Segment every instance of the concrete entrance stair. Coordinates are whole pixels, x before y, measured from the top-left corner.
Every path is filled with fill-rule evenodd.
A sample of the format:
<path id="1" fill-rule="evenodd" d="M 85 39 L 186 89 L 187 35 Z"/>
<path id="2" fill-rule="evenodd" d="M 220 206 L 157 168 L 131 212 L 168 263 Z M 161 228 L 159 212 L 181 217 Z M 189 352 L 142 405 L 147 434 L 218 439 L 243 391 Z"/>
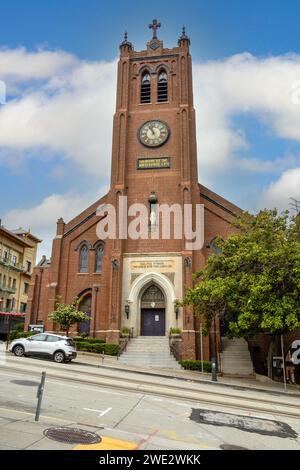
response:
<path id="1" fill-rule="evenodd" d="M 250 353 L 248 347 L 248 343 L 243 338 L 238 338 L 230 339 L 222 336 L 222 346 L 223 350 L 221 354 L 221 368 L 224 375 L 228 375 L 242 377 L 248 377 L 254 375 L 254 371 Z"/>
<path id="2" fill-rule="evenodd" d="M 180 369 L 181 367 L 170 352 L 168 337 L 162 336 L 140 336 L 130 340 L 128 344 L 126 352 L 123 353 L 120 358 L 120 363 L 131 365 L 153 367 L 157 368 Z"/>

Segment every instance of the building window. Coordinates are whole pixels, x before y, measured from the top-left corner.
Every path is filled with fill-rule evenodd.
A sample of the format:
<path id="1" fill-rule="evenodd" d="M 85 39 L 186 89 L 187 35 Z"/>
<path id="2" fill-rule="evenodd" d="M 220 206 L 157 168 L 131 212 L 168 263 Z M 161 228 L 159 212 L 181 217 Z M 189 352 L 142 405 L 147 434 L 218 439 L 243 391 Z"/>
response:
<path id="1" fill-rule="evenodd" d="M 87 245 L 85 244 L 81 247 L 79 255 L 79 272 L 83 273 L 87 273 L 88 271 L 88 255 L 89 251 Z"/>
<path id="2" fill-rule="evenodd" d="M 31 262 L 30 261 L 26 261 L 26 272 L 29 273 L 31 272 Z"/>
<path id="3" fill-rule="evenodd" d="M 4 275 L 3 278 L 3 287 L 6 287 L 7 279 L 6 275 Z"/>
<path id="4" fill-rule="evenodd" d="M 12 285 L 13 289 L 16 289 L 16 279 L 13 279 L 13 281 Z"/>
<path id="5" fill-rule="evenodd" d="M 95 272 L 100 272 L 102 271 L 102 267 L 104 252 L 104 248 L 103 244 L 99 244 L 96 248 L 95 261 Z"/>
<path id="6" fill-rule="evenodd" d="M 24 294 L 28 294 L 29 288 L 29 283 L 24 283 Z"/>
<path id="7" fill-rule="evenodd" d="M 220 255 L 222 253 L 222 249 L 218 246 L 216 242 L 218 237 L 214 237 L 214 238 L 210 240 L 209 244 L 209 248 L 211 249 L 214 254 Z"/>
<path id="8" fill-rule="evenodd" d="M 164 69 L 159 72 L 158 78 L 157 93 L 157 101 L 160 102 L 167 102 L 168 100 L 168 81 L 167 74 Z"/>
<path id="9" fill-rule="evenodd" d="M 15 266 L 17 265 L 17 258 L 14 254 L 12 257 L 12 265 Z"/>
<path id="10" fill-rule="evenodd" d="M 20 307 L 20 313 L 25 313 L 26 311 L 27 304 L 23 302 L 21 302 Z"/>
<path id="11" fill-rule="evenodd" d="M 141 84 L 141 93 L 140 100 L 141 104 L 150 103 L 151 103 L 151 79 L 150 75 L 148 71 L 147 71 L 142 75 Z"/>

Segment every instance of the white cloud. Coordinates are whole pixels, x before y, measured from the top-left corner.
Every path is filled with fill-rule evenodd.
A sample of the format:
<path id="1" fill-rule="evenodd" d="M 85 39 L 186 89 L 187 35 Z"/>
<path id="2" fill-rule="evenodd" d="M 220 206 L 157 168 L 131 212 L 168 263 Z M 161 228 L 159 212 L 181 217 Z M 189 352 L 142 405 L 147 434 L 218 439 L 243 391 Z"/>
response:
<path id="1" fill-rule="evenodd" d="M 0 110 L 0 163 L 16 168 L 28 160 L 38 158 L 55 158 L 59 153 L 60 163 L 49 176 L 57 179 L 64 176 L 63 158 L 70 160 L 84 172 L 99 176 L 99 181 L 109 181 L 111 153 L 112 117 L 114 111 L 116 82 L 116 61 L 106 62 L 85 62 L 63 51 L 38 50 L 31 52 L 24 48 L 12 49 L 0 49 L 0 79 L 5 81 L 9 94 L 14 94 Z M 299 197 L 299 154 L 292 155 L 287 152 L 272 160 L 266 155 L 245 156 L 244 149 L 251 153 L 252 143 L 241 125 L 237 125 L 233 118 L 241 114 L 250 115 L 259 121 L 272 138 L 284 138 L 296 142 L 300 142 L 300 103 L 298 99 L 300 79 L 300 56 L 295 54 L 284 56 L 261 58 L 245 53 L 217 61 L 194 65 L 194 92 L 197 115 L 197 129 L 199 164 L 202 182 L 214 181 L 215 176 L 238 170 L 245 173 L 245 181 L 249 173 L 277 174 L 277 178 L 264 192 L 262 200 L 265 205 L 272 207 L 277 204 L 281 207 L 288 204 L 288 196 Z M 56 219 L 61 216 L 68 220 L 83 209 L 96 198 L 89 187 L 85 193 L 52 194 L 31 208 L 10 210 L 4 217 L 5 224 L 10 227 L 24 225 L 46 241 L 42 248 L 48 255 Z"/>
<path id="2" fill-rule="evenodd" d="M 61 51 L 52 51 L 40 49 L 31 52 L 22 47 L 14 49 L 4 48 L 0 48 L 0 76 L 2 80 L 7 80 L 7 86 L 10 86 L 11 82 L 18 83 L 25 81 L 40 80 L 49 78 L 66 70 L 75 66 L 79 61 L 74 55 Z"/>
<path id="3" fill-rule="evenodd" d="M 105 194 L 105 188 L 101 188 L 98 194 L 90 190 L 86 194 L 72 193 L 68 193 L 63 195 L 57 194 L 53 194 L 47 197 L 40 203 L 32 207 L 24 209 L 14 209 L 5 214 L 3 221 L 4 225 L 9 229 L 14 229 L 20 227 L 30 229 L 32 233 L 42 239 L 43 243 L 39 249 L 39 256 L 43 254 L 50 256 L 51 252 L 52 240 L 55 235 L 56 225 L 58 218 L 63 217 L 66 222 L 70 221 L 71 219 L 97 200 L 97 196 L 99 197 Z"/>
<path id="4" fill-rule="evenodd" d="M 259 206 L 262 208 L 267 207 L 269 208 L 276 207 L 282 210 L 290 209 L 291 197 L 296 199 L 300 202 L 300 167 L 296 168 L 290 169 L 282 173 L 278 180 L 270 184 L 263 194 L 261 199 L 259 202 Z"/>
<path id="5" fill-rule="evenodd" d="M 59 154 L 81 166 L 85 171 L 93 174 L 98 171 L 100 177 L 108 179 L 111 154 L 112 117 L 115 100 L 116 74 L 116 61 L 106 62 L 85 62 L 66 52 L 41 50 L 31 52 L 22 47 L 14 50 L 0 49 L 0 78 L 5 80 L 9 89 L 17 83 L 23 86 L 22 91 L 0 109 L 0 161 L 10 165 L 11 159 L 16 166 L 20 160 L 33 154 L 43 156 L 46 151 L 54 155 Z M 245 148 L 251 151 L 251 144 L 243 128 L 233 123 L 233 117 L 240 114 L 250 114 L 262 122 L 266 129 L 274 136 L 300 141 L 300 104 L 294 99 L 298 92 L 300 73 L 300 56 L 295 54 L 275 57 L 257 58 L 247 52 L 221 60 L 194 65 L 194 84 L 195 104 L 197 109 L 199 161 L 206 174 L 213 174 L 214 170 L 222 171 L 229 167 L 237 167 L 247 171 L 277 171 L 291 167 L 290 156 L 278 156 L 281 165 L 274 165 L 263 156 L 254 154 L 252 158 L 238 157 Z"/>
<path id="6" fill-rule="evenodd" d="M 0 108 L 0 162 L 11 166 L 11 159 L 15 163 L 29 156 L 55 155 L 59 154 L 73 161 L 87 172 L 108 179 L 111 152 L 112 118 L 115 99 L 116 75 L 116 62 L 99 62 L 91 63 L 80 61 L 68 54 L 59 51 L 55 53 L 44 51 L 33 53 L 21 50 L 3 52 L 5 61 L 0 68 L 0 78 L 4 77 L 8 87 L 16 82 L 22 83 L 25 88 L 5 105 Z M 37 78 L 44 79 L 42 82 L 32 83 Z M 31 63 L 33 71 L 30 77 Z"/>
<path id="7" fill-rule="evenodd" d="M 266 132 L 270 132 L 272 136 L 300 141 L 300 105 L 295 97 L 299 90 L 295 87 L 300 77 L 300 55 L 293 54 L 275 57 L 257 58 L 248 53 L 244 53 L 222 60 L 208 62 L 204 64 L 194 66 L 195 105 L 198 112 L 198 144 L 201 166 L 212 171 L 226 167 L 226 165 L 240 167 L 254 172 L 264 167 L 268 171 L 272 171 L 272 162 L 263 160 L 268 156 L 257 156 L 247 159 L 239 157 L 239 152 L 246 148 L 251 149 L 251 144 L 248 140 L 243 130 L 233 125 L 232 118 L 240 114 L 251 115 L 265 126 Z M 288 168 L 291 163 L 290 155 L 279 157 L 282 167 Z M 278 172 L 279 168 L 274 161 L 273 171 Z M 295 157 L 298 162 L 299 158 Z"/>

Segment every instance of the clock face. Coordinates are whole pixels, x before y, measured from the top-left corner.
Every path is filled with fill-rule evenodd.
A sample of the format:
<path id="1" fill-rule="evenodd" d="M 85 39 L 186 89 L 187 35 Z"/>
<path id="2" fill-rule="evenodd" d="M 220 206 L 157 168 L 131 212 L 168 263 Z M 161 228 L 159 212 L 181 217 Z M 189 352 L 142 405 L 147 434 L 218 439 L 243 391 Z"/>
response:
<path id="1" fill-rule="evenodd" d="M 138 131 L 138 135 L 140 142 L 144 145 L 148 147 L 157 147 L 163 145 L 168 139 L 170 134 L 170 130 L 166 123 L 156 120 L 151 120 L 153 121 L 148 121 L 143 124 Z"/>

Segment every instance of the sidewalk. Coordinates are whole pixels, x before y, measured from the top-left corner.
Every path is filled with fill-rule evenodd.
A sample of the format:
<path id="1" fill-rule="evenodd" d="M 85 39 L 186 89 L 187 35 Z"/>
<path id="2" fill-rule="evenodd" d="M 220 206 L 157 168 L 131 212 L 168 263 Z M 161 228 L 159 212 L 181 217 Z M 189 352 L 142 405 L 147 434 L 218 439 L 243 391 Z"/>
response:
<path id="1" fill-rule="evenodd" d="M 139 374 L 158 376 L 166 378 L 175 378 L 179 380 L 190 381 L 202 383 L 207 383 L 229 387 L 233 387 L 241 390 L 248 388 L 254 389 L 258 391 L 280 394 L 284 394 L 300 396 L 300 386 L 296 385 L 287 385 L 287 392 L 285 392 L 283 384 L 271 381 L 266 377 L 261 376 L 264 381 L 262 382 L 254 378 L 228 377 L 218 376 L 218 382 L 212 382 L 210 373 L 203 373 L 196 371 L 172 369 L 162 368 L 158 369 L 150 367 L 140 367 L 136 368 L 132 365 L 120 364 L 116 356 L 105 356 L 103 361 L 101 355 L 93 353 L 82 352 L 78 352 L 77 359 L 73 362 L 79 364 L 93 367 L 119 370 L 123 372 L 133 372 Z"/>

